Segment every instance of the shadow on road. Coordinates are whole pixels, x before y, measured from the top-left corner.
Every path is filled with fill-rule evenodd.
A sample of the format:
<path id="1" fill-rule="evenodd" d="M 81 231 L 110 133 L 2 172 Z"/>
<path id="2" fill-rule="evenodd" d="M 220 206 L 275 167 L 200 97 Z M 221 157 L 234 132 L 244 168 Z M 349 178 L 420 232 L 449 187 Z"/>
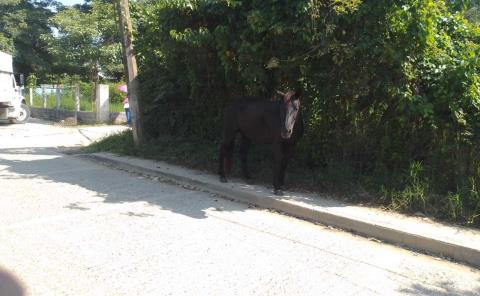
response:
<path id="1" fill-rule="evenodd" d="M 454 288 L 455 284 L 450 282 L 446 281 L 444 282 L 440 282 L 435 284 L 435 289 L 432 285 L 413 284 L 411 287 L 400 290 L 401 293 L 407 295 L 425 295 L 446 296 L 455 296 L 459 295 L 466 296 L 475 296 L 480 295 L 480 289 L 476 289 L 475 291 L 471 291 Z"/>
<path id="2" fill-rule="evenodd" d="M 16 277 L 6 270 L 0 267 L 0 296 L 21 296 L 25 295 L 23 286 L 20 282 Z"/>
<path id="3" fill-rule="evenodd" d="M 176 213 L 199 219 L 206 218 L 206 209 L 212 208 L 223 211 L 243 211 L 246 206 L 230 202 L 221 202 L 224 207 L 220 208 L 216 197 L 208 194 L 211 198 L 203 198 L 207 193 L 200 195 L 198 191 L 171 185 L 167 183 L 152 180 L 147 177 L 123 171 L 116 170 L 71 156 L 59 153 L 57 149 L 51 148 L 18 148 L 14 149 L 0 149 L 0 179 L 4 180 L 29 178 L 46 180 L 50 182 L 61 184 L 68 184 L 80 187 L 94 193 L 96 200 L 92 202 L 91 199 L 84 199 L 81 194 L 76 194 L 76 199 L 63 207 L 77 211 L 88 211 L 97 203 L 121 203 L 142 201 Z M 135 217 L 149 217 L 151 214 L 128 211 L 125 215 Z M 40 187 L 33 190 L 44 191 L 40 183 L 33 183 Z"/>
<path id="4" fill-rule="evenodd" d="M 54 125 L 55 123 L 55 122 L 31 117 L 28 121 L 28 123 L 42 124 L 45 125 Z M 23 124 L 16 124 L 12 123 L 8 120 L 0 120 L 0 126 L 23 126 Z"/>
<path id="5" fill-rule="evenodd" d="M 52 203 L 50 194 L 69 194 L 68 198 L 62 199 L 63 203 L 51 205 L 80 213 L 92 210 L 99 204 L 121 204 L 139 202 L 144 202 L 159 208 L 192 218 L 199 219 L 207 218 L 207 210 L 211 209 L 234 212 L 245 211 L 246 205 L 229 202 L 217 202 L 216 197 L 193 190 L 179 188 L 165 183 L 152 180 L 140 175 L 116 170 L 71 156 L 59 153 L 55 148 L 19 148 L 15 149 L 0 149 L 0 184 L 16 179 L 32 179 L 31 186 L 39 186 L 32 191 L 43 193 L 36 198 L 44 198 L 46 203 Z M 469 296 L 480 295 L 480 290 L 471 291 L 454 289 L 455 285 L 448 282 L 442 282 L 434 285 L 415 284 L 401 290 L 400 293 L 408 295 L 464 295 Z M 128 205 L 120 214 L 128 218 L 149 219 L 153 214 L 147 211 L 135 210 L 141 208 Z M 7 281 L 13 289 L 12 296 L 23 295 L 22 287 L 15 279 L 7 274 Z M 56 183 L 60 188 L 53 193 L 45 192 L 44 183 Z"/>

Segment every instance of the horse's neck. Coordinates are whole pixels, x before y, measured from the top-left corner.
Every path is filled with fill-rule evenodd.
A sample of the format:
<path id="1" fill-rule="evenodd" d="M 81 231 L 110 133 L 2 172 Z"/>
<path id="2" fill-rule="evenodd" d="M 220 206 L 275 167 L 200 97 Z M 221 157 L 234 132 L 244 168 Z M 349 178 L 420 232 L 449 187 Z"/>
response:
<path id="1" fill-rule="evenodd" d="M 280 117 L 280 102 L 278 101 L 267 101 L 266 103 L 265 110 L 263 113 L 263 118 L 262 118 L 266 125 L 271 129 L 275 130 L 280 129 L 281 118 Z"/>

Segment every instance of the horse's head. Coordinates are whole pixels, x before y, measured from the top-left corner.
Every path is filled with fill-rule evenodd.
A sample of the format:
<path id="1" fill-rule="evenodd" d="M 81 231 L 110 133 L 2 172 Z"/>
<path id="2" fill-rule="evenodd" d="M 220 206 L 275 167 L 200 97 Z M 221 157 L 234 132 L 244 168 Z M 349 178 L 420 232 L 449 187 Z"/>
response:
<path id="1" fill-rule="evenodd" d="M 284 139 L 289 139 L 293 133 L 293 129 L 295 122 L 297 118 L 300 107 L 300 100 L 294 91 L 289 91 L 285 93 L 278 91 L 276 92 L 282 96 L 282 100 L 280 104 L 281 105 L 280 109 L 281 123 L 281 137 Z"/>

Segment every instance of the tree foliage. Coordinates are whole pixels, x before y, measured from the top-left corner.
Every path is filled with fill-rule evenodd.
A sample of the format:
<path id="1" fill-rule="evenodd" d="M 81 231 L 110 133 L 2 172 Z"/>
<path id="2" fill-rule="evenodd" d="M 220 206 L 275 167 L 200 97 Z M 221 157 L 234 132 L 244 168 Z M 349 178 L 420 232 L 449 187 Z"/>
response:
<path id="1" fill-rule="evenodd" d="M 479 45 L 480 29 L 473 21 L 466 18 L 465 13 L 475 5 L 474 1 L 414 0 L 306 0 L 284 1 L 245 0 L 191 1 L 168 0 L 154 1 L 144 0 L 135 5 L 138 27 L 136 47 L 143 72 L 143 97 L 148 123 L 153 134 L 161 132 L 191 137 L 218 139 L 220 135 L 222 108 L 237 94 L 262 95 L 269 99 L 276 88 L 299 87 L 303 90 L 302 108 L 308 129 L 300 148 L 301 161 L 308 167 L 326 167 L 335 162 L 352 166 L 360 183 L 379 191 L 381 187 L 389 198 L 415 184 L 428 184 L 431 195 L 440 194 L 444 197 L 430 200 L 441 208 L 457 209 L 446 196 L 476 191 L 475 186 L 480 180 L 479 137 Z M 480 196 L 470 194 L 462 200 L 463 217 L 473 217 L 480 212 Z"/>
<path id="2" fill-rule="evenodd" d="M 85 0 L 84 4 L 67 7 L 53 0 L 2 0 L 0 6 L 0 50 L 10 53 L 14 56 L 14 66 L 16 71 L 26 74 L 34 73 L 43 81 L 66 74 L 71 75 L 79 75 L 84 79 L 95 80 L 99 72 L 105 76 L 119 79 L 122 75 L 123 70 L 121 60 L 119 39 L 117 27 L 115 7 L 111 0 Z"/>
<path id="3" fill-rule="evenodd" d="M 116 18 L 116 13 L 113 4 L 109 1 L 93 0 L 90 5 L 79 5 L 62 9 L 50 19 L 50 24 L 55 30 L 55 34 L 47 34 L 42 37 L 49 43 L 49 52 L 54 56 L 56 72 L 76 74 L 86 77 L 93 81 L 97 80 L 99 72 L 107 76 L 118 78 L 121 76 L 123 71 L 120 52 L 120 46 Z"/>
<path id="4" fill-rule="evenodd" d="M 35 1 L 21 0 L 5 0 L 0 3 L 0 33 L 0 50 L 13 54 L 16 71 L 25 73 L 36 72 L 45 72 L 50 70 L 50 66 L 51 58 L 47 50 L 46 44 L 40 37 L 44 34 L 52 33 L 48 24 L 48 18 L 54 14 L 50 9 L 53 0 L 39 0 Z"/>

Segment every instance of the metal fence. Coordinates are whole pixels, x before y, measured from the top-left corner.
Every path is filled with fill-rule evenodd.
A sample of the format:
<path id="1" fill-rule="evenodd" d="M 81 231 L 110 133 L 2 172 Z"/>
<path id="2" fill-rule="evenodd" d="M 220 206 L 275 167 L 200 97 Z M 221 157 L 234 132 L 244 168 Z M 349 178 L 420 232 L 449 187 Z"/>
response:
<path id="1" fill-rule="evenodd" d="M 95 112 L 96 110 L 95 97 L 95 89 L 90 89 L 81 91 L 80 85 L 55 85 L 45 84 L 34 88 L 28 88 L 24 89 L 24 96 L 30 106 L 54 109 L 59 109 L 73 111 L 86 111 Z M 118 103 L 110 103 L 110 112 L 119 112 L 123 111 L 123 105 Z"/>

